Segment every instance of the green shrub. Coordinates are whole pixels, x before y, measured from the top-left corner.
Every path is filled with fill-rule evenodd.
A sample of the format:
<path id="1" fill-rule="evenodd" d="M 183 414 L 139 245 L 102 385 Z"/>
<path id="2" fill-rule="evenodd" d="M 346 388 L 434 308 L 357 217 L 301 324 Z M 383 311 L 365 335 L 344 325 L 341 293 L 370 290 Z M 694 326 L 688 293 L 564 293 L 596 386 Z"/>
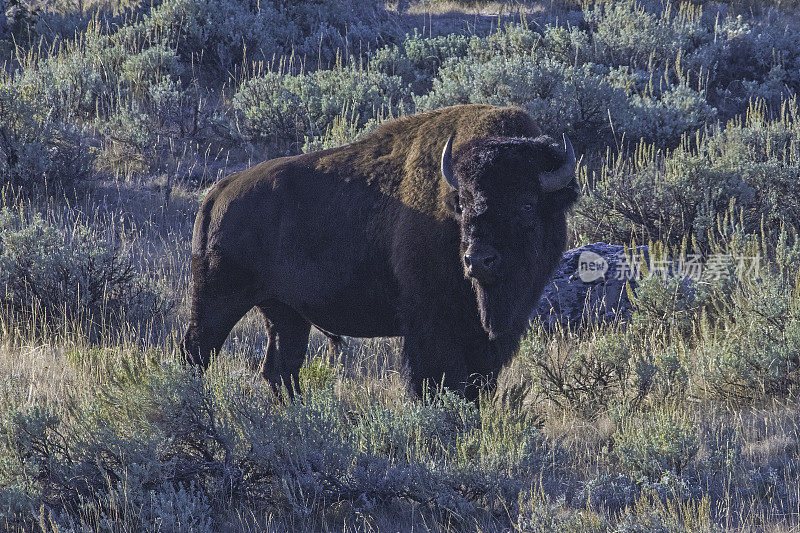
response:
<path id="1" fill-rule="evenodd" d="M 279 146 L 302 140 L 310 140 L 325 135 L 340 117 L 352 117 L 355 129 L 363 127 L 371 119 L 383 115 L 398 115 L 403 108 L 403 98 L 408 94 L 400 78 L 369 70 L 355 69 L 341 66 L 331 70 L 319 70 L 308 74 L 292 75 L 269 72 L 261 76 L 247 80 L 238 89 L 233 98 L 232 106 L 237 118 L 237 130 L 247 141 L 270 142 Z"/>
<path id="2" fill-rule="evenodd" d="M 279 43 L 291 35 L 284 32 L 288 29 L 272 2 L 253 3 L 224 0 L 199 1 L 193 0 L 172 0 L 156 6 L 139 24 L 127 27 L 123 31 L 134 39 L 159 39 L 177 50 L 179 56 L 186 64 L 194 55 L 202 53 L 204 57 L 196 59 L 207 62 L 215 68 L 228 69 L 241 63 L 246 49 L 254 57 L 270 57 L 280 49 Z"/>
<path id="3" fill-rule="evenodd" d="M 581 199 L 574 221 L 576 231 L 590 240 L 608 240 L 620 242 L 658 240 L 678 249 L 683 240 L 695 241 L 700 250 L 708 249 L 709 237 L 718 233 L 717 221 L 726 216 L 732 205 L 741 210 L 745 232 L 754 233 L 760 230 L 762 223 L 774 228 L 784 224 L 796 227 L 800 224 L 800 199 L 793 184 L 800 178 L 790 140 L 797 130 L 797 103 L 793 100 L 785 103 L 778 118 L 769 119 L 764 103 L 753 103 L 745 119 L 731 121 L 726 128 L 715 127 L 693 139 L 686 137 L 675 150 L 663 152 L 642 142 L 630 156 L 621 155 L 607 162 L 589 178 L 593 185 Z"/>
<path id="4" fill-rule="evenodd" d="M 150 169 L 164 140 L 157 142 L 158 137 L 178 133 L 185 134 L 197 126 L 196 117 L 191 114 L 192 106 L 187 97 L 199 95 L 183 90 L 180 78 L 184 68 L 174 50 L 160 43 L 150 46 L 125 40 L 118 34 L 106 35 L 92 25 L 79 40 L 61 43 L 53 54 L 27 58 L 24 70 L 18 75 L 18 85 L 29 87 L 32 99 L 53 117 L 101 133 L 105 142 L 99 156 L 98 170 L 118 174 L 142 173 Z"/>
<path id="5" fill-rule="evenodd" d="M 423 37 L 416 29 L 412 35 L 407 34 L 401 45 L 391 45 L 377 50 L 370 58 L 369 62 L 370 68 L 391 76 L 400 76 L 404 84 L 409 85 L 414 94 L 423 94 L 430 89 L 431 81 L 435 76 L 439 68 L 448 58 L 462 58 L 468 55 L 471 40 L 466 36 L 455 33 L 434 37 Z"/>
<path id="6" fill-rule="evenodd" d="M 12 82 L 0 81 L 0 184 L 9 184 L 19 192 L 61 193 L 70 191 L 76 184 L 90 176 L 93 155 L 79 131 L 72 126 L 51 118 L 44 107 L 36 103 L 26 88 Z"/>
<path id="7" fill-rule="evenodd" d="M 152 86 L 158 85 L 165 79 L 175 79 L 181 75 L 183 68 L 174 50 L 167 48 L 162 42 L 144 49 L 139 53 L 126 55 L 120 67 L 120 81 L 127 86 L 128 94 L 136 100 L 144 100 L 148 95 Z"/>
<path id="8" fill-rule="evenodd" d="M 685 339 L 689 337 L 702 312 L 709 304 L 710 295 L 704 284 L 695 284 L 689 279 L 678 276 L 671 276 L 666 279 L 660 275 L 647 275 L 638 285 L 631 301 L 633 311 L 630 327 L 632 333 L 651 338 Z"/>
<path id="9" fill-rule="evenodd" d="M 470 44 L 470 56 L 484 60 L 499 55 L 510 57 L 521 55 L 534 55 L 543 40 L 539 32 L 534 31 L 526 24 L 516 24 L 512 23 L 479 39 L 471 39 Z"/>
<path id="10" fill-rule="evenodd" d="M 255 140 L 271 140 L 276 143 L 297 138 L 299 129 L 304 132 L 304 118 L 299 95 L 285 85 L 286 76 L 277 73 L 269 72 L 261 76 L 244 82 L 239 88 L 232 101 L 232 106 L 238 116 L 237 127 L 245 137 Z"/>
<path id="11" fill-rule="evenodd" d="M 635 503 L 641 492 L 640 485 L 628 476 L 623 474 L 614 475 L 603 473 L 587 481 L 577 496 L 577 500 L 582 504 L 594 507 L 601 507 L 613 510 L 629 507 Z"/>
<path id="12" fill-rule="evenodd" d="M 592 510 L 574 509 L 568 505 L 565 498 L 553 498 L 543 491 L 527 490 L 520 494 L 519 508 L 520 512 L 515 526 L 521 531 L 536 533 L 545 533 L 553 531 L 570 531 L 590 533 L 600 533 L 610 530 L 611 524 L 601 515 Z"/>
<path id="13" fill-rule="evenodd" d="M 738 401 L 749 401 L 767 398 L 784 398 L 796 391 L 800 383 L 800 310 L 794 302 L 793 280 L 788 280 L 768 271 L 759 273 L 757 277 L 744 278 L 735 287 L 731 296 L 717 303 L 721 308 L 717 324 L 703 329 L 697 355 L 698 373 L 707 392 L 715 397 Z"/>
<path id="14" fill-rule="evenodd" d="M 566 131 L 583 145 L 597 146 L 604 143 L 611 131 L 609 116 L 626 111 L 624 92 L 611 86 L 605 78 L 601 68 L 590 64 L 574 67 L 546 59 L 517 55 L 509 57 L 498 55 L 483 63 L 474 59 L 450 60 L 441 68 L 430 93 L 413 97 L 418 110 L 430 110 L 445 106 L 468 103 L 486 103 L 496 105 L 521 105 L 541 124 L 547 124 L 547 133 L 556 137 Z"/>
<path id="15" fill-rule="evenodd" d="M 672 345 L 657 351 L 652 356 L 654 368 L 657 374 L 653 382 L 653 391 L 659 401 L 667 401 L 672 398 L 679 397 L 685 397 L 689 390 L 691 374 L 690 363 L 687 355 L 676 346 Z"/>
<path id="16" fill-rule="evenodd" d="M 349 55 L 345 45 L 368 47 L 377 40 L 381 29 L 387 30 L 383 6 L 375 1 L 360 2 L 349 1 L 315 0 L 300 2 L 271 1 L 253 2 L 239 2 L 228 0 L 199 1 L 195 0 L 173 0 L 159 4 L 137 25 L 130 26 L 130 31 L 152 41 L 162 39 L 177 48 L 178 54 L 187 65 L 193 56 L 224 71 L 242 63 L 246 54 L 249 59 L 269 60 L 276 55 L 295 53 L 300 57 L 316 58 L 325 61 L 334 60 L 338 49 Z"/>
<path id="17" fill-rule="evenodd" d="M 0 306 L 14 318 L 23 320 L 19 324 L 25 328 L 37 325 L 40 321 L 51 324 L 73 320 L 88 320 L 93 325 L 122 320 L 145 321 L 163 314 L 166 306 L 156 286 L 137 270 L 129 245 L 108 230 L 98 230 L 89 225 L 77 214 L 66 224 L 57 226 L 45 220 L 38 214 L 31 215 L 4 206 L 0 212 Z"/>
<path id="18" fill-rule="evenodd" d="M 28 510 L 11 518 L 13 523 L 23 527 L 37 521 L 36 510 L 41 504 L 49 511 L 40 518 L 58 528 L 104 528 L 117 523 L 126 523 L 138 530 L 151 530 L 173 523 L 178 531 L 209 528 L 210 500 L 192 480 L 170 474 L 168 464 L 181 456 L 170 454 L 171 449 L 159 450 L 152 430 L 147 431 L 148 420 L 137 419 L 138 428 L 145 429 L 141 434 L 131 434 L 125 424 L 133 421 L 126 418 L 109 419 L 109 408 L 100 401 L 74 416 L 48 409 L 6 406 L 0 426 L 0 444 L 5 460 L 0 468 L 0 477 L 6 487 L 23 489 Z M 169 418 L 191 423 L 203 422 L 203 413 L 193 413 L 191 409 L 202 408 L 193 392 L 191 380 L 172 390 L 157 387 L 155 382 L 144 382 L 140 387 L 164 393 L 181 391 L 188 404 L 171 414 Z M 135 416 L 164 415 L 135 404 L 140 398 L 131 398 L 138 410 L 129 414 Z M 176 408 L 170 401 L 182 401 L 169 393 L 161 402 Z M 185 442 L 178 433 L 173 450 L 180 450 Z"/>
<path id="19" fill-rule="evenodd" d="M 708 31 L 701 23 L 702 8 L 684 2 L 676 11 L 672 4 L 666 4 L 661 12 L 651 12 L 645 2 L 638 0 L 627 0 L 619 2 L 598 2 L 588 8 L 584 13 L 586 20 L 591 25 L 594 39 L 595 59 L 610 65 L 627 65 L 634 68 L 647 68 L 656 65 L 663 65 L 676 57 L 679 51 L 691 48 L 697 43 L 707 40 Z"/>
<path id="20" fill-rule="evenodd" d="M 548 25 L 543 30 L 542 38 L 537 44 L 536 52 L 564 64 L 572 64 L 579 65 L 590 61 L 591 53 L 590 34 L 575 27 L 567 27 Z"/>
<path id="21" fill-rule="evenodd" d="M 595 63 L 585 63 L 575 66 L 535 54 L 490 55 L 485 61 L 474 56 L 464 59 L 450 60 L 441 68 L 430 92 L 413 98 L 418 110 L 430 110 L 449 105 L 468 103 L 488 103 L 496 105 L 521 105 L 546 128 L 548 135 L 559 136 L 566 131 L 584 147 L 594 150 L 618 142 L 623 133 L 634 139 L 652 139 L 662 145 L 671 146 L 677 143 L 683 134 L 697 130 L 716 116 L 715 110 L 708 105 L 703 94 L 682 85 L 657 93 L 635 91 L 631 82 L 621 79 L 620 72 Z"/>
<path id="22" fill-rule="evenodd" d="M 55 37 L 52 45 L 23 51 L 19 59 L 21 70 L 16 74 L 22 86 L 33 88 L 31 97 L 52 119 L 98 130 L 102 134 L 103 150 L 99 170 L 118 175 L 144 174 L 165 169 L 164 160 L 181 153 L 188 159 L 212 146 L 233 147 L 241 139 L 230 134 L 235 129 L 220 108 L 219 87 L 229 73 L 249 72 L 253 60 L 269 64 L 282 56 L 302 57 L 303 68 L 310 67 L 311 58 L 316 59 L 317 67 L 350 54 L 349 46 L 359 51 L 373 49 L 387 21 L 383 5 L 373 2 L 335 2 L 328 0 L 301 2 L 240 2 L 229 0 L 174 0 L 158 3 L 114 24 L 111 18 L 98 16 L 73 36 Z M 300 127 L 300 137 L 292 136 L 296 152 L 307 134 L 314 139 L 326 133 L 327 124 L 344 109 L 344 101 L 327 100 L 317 104 L 317 114 L 325 115 L 327 121 L 308 131 Z M 348 90 L 330 77 L 319 82 L 324 91 Z M 370 89 L 352 87 L 355 103 L 370 97 Z M 383 81 L 373 80 L 381 91 Z M 359 114 L 362 107 L 351 106 Z"/>
<path id="23" fill-rule="evenodd" d="M 630 115 L 620 123 L 621 130 L 635 139 L 637 138 L 667 146 L 676 146 L 685 133 L 697 131 L 707 124 L 713 124 L 716 117 L 716 109 L 707 104 L 705 95 L 684 85 L 677 85 L 661 93 L 658 98 L 648 95 L 632 94 L 630 101 Z"/>
<path id="24" fill-rule="evenodd" d="M 337 366 L 331 366 L 320 360 L 315 360 L 305 365 L 300 369 L 299 378 L 301 390 L 325 390 L 333 386 L 339 376 L 341 369 Z"/>
<path id="25" fill-rule="evenodd" d="M 86 31 L 82 40 L 74 42 L 69 41 L 59 46 L 57 50 L 45 57 L 27 57 L 22 71 L 19 75 L 21 84 L 32 88 L 37 101 L 48 108 L 55 119 L 77 121 L 90 121 L 97 117 L 105 117 L 113 108 L 117 97 L 116 86 L 117 78 L 113 69 L 106 70 L 102 69 L 102 64 L 119 65 L 124 50 L 99 33 L 95 27 Z"/>
<path id="26" fill-rule="evenodd" d="M 409 501 L 432 506 L 456 519 L 478 516 L 479 504 L 500 509 L 514 505 L 521 485 L 504 476 L 461 461 L 458 454 L 459 436 L 475 430 L 476 407 L 453 395 L 435 396 L 428 401 L 352 412 L 328 389 L 307 391 L 302 400 L 280 405 L 266 387 L 247 385 L 228 376 L 206 377 L 168 366 L 141 370 L 135 379 L 106 379 L 100 388 L 65 412 L 5 405 L 0 424 L 0 480 L 20 506 L 14 521 L 31 524 L 40 505 L 52 510 L 49 518 L 62 526 L 72 523 L 92 527 L 92 521 L 122 521 L 138 529 L 185 520 L 201 528 L 209 525 L 211 516 L 221 519 L 244 503 L 250 509 L 287 511 L 299 519 L 348 503 L 360 510 L 391 501 Z"/>
<path id="27" fill-rule="evenodd" d="M 680 475 L 693 460 L 699 449 L 699 439 L 692 421 L 684 415 L 678 412 L 659 410 L 638 418 L 622 417 L 619 422 L 620 426 L 614 435 L 611 454 L 621 470 L 636 479 L 659 481 L 668 472 Z"/>
<path id="28" fill-rule="evenodd" d="M 633 344 L 631 337 L 613 330 L 606 332 L 598 330 L 579 342 L 566 334 L 568 339 L 574 341 L 562 346 L 558 342 L 564 340 L 558 337 L 553 341 L 547 342 L 544 332 L 533 328 L 523 340 L 520 352 L 523 359 L 528 381 L 532 383 L 532 391 L 539 399 L 554 403 L 562 408 L 575 410 L 589 415 L 595 414 L 615 401 L 621 401 L 638 392 L 628 390 L 628 381 L 632 370 Z"/>
<path id="29" fill-rule="evenodd" d="M 345 109 L 342 114 L 334 118 L 332 122 L 326 126 L 325 131 L 319 135 L 311 137 L 306 137 L 302 149 L 304 153 L 332 148 L 353 142 L 373 131 L 380 123 L 391 118 L 380 113 L 379 115 L 363 123 L 360 116 L 350 112 Z"/>

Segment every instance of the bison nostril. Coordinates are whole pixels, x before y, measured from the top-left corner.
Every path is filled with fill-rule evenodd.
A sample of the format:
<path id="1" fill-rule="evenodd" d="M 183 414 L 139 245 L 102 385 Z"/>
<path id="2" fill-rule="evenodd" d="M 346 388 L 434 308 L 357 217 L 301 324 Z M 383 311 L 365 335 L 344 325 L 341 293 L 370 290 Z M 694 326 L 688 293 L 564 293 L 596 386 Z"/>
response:
<path id="1" fill-rule="evenodd" d="M 495 252 L 494 251 L 487 253 L 466 253 L 463 258 L 465 267 L 469 275 L 471 276 L 475 275 L 482 276 L 493 273 L 497 268 L 500 261 L 500 256 Z"/>

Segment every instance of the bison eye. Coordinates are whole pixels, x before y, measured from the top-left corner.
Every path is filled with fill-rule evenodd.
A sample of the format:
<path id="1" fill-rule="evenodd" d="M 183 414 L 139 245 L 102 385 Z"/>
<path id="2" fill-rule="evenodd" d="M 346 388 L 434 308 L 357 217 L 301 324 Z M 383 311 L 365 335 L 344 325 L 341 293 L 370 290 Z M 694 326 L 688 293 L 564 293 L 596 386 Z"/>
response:
<path id="1" fill-rule="evenodd" d="M 517 213 L 518 218 L 521 224 L 528 227 L 534 222 L 536 210 L 536 204 L 533 202 L 527 202 L 519 205 Z"/>

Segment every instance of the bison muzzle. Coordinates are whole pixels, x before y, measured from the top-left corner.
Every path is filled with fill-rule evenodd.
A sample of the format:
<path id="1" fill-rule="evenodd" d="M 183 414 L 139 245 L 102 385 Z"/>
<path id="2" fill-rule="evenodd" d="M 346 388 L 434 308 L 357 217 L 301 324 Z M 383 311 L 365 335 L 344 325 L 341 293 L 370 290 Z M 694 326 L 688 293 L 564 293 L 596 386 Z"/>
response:
<path id="1" fill-rule="evenodd" d="M 257 307 L 266 319 L 268 338 L 263 374 L 269 382 L 296 388 L 298 372 L 305 358 L 311 324 L 330 334 L 358 337 L 404 336 L 403 353 L 414 389 L 419 393 L 428 378 L 475 399 L 481 385 L 490 385 L 517 349 L 529 317 L 566 244 L 566 213 L 577 197 L 575 154 L 567 137 L 561 145 L 542 135 L 536 123 L 521 109 L 465 104 L 387 122 L 359 141 L 335 149 L 270 160 L 223 179 L 208 194 L 197 215 L 192 240 L 192 297 L 190 323 L 182 344 L 183 358 L 205 368 L 235 324 L 250 308 Z"/>

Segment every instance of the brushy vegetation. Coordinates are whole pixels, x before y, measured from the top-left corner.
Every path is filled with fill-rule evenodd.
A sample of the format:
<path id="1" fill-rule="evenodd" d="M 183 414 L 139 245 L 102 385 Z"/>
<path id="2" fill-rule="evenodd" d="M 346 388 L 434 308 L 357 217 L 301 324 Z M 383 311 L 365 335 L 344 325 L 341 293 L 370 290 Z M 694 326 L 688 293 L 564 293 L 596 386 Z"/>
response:
<path id="1" fill-rule="evenodd" d="M 457 15 L 401 16 L 379 2 L 184 0 L 39 3 L 13 0 L 0 39 L 0 302 L 0 529 L 14 531 L 442 530 L 639 531 L 793 530 L 800 522 L 800 244 L 796 238 L 800 221 L 800 14 L 792 3 L 732 2 L 712 5 L 641 1 L 570 3 L 527 8 L 510 17 L 465 17 L 469 25 L 454 24 Z M 651 256 L 725 258 L 721 275 L 691 283 L 652 276 L 638 285 L 630 323 L 548 333 L 535 323 L 495 394 L 474 405 L 434 386 L 422 400 L 408 394 L 397 340 L 350 340 L 331 354 L 322 338 L 314 338 L 302 374 L 303 397 L 293 403 L 269 390 L 255 371 L 266 344 L 260 316 L 250 314 L 236 327 L 221 355 L 203 377 L 177 364 L 176 345 L 187 320 L 188 246 L 197 203 L 214 179 L 261 159 L 345 144 L 394 116 L 465 102 L 521 105 L 555 137 L 567 131 L 583 155 L 578 173 L 584 193 L 570 220 L 572 242 L 651 243 Z M 411 13 L 440 10 L 457 2 L 412 2 Z M 738 270 L 736 257 L 759 257 L 758 270 Z M 461 2 L 475 11 L 501 2 Z"/>
<path id="2" fill-rule="evenodd" d="M 24 328 L 35 328 L 36 324 L 30 320 L 36 316 L 44 318 L 46 322 L 78 322 L 89 326 L 88 333 L 96 334 L 95 330 L 107 322 L 119 324 L 126 321 L 135 324 L 154 319 L 164 314 L 169 307 L 155 282 L 142 274 L 124 234 L 115 230 L 113 218 L 90 224 L 80 214 L 68 212 L 68 219 L 47 222 L 37 212 L 32 215 L 22 208 L 17 212 L 4 206 L 0 212 L 0 285 L 5 289 L 0 299 L 0 306 L 13 323 Z M 103 230 L 97 229 L 104 223 L 110 226 Z"/>

